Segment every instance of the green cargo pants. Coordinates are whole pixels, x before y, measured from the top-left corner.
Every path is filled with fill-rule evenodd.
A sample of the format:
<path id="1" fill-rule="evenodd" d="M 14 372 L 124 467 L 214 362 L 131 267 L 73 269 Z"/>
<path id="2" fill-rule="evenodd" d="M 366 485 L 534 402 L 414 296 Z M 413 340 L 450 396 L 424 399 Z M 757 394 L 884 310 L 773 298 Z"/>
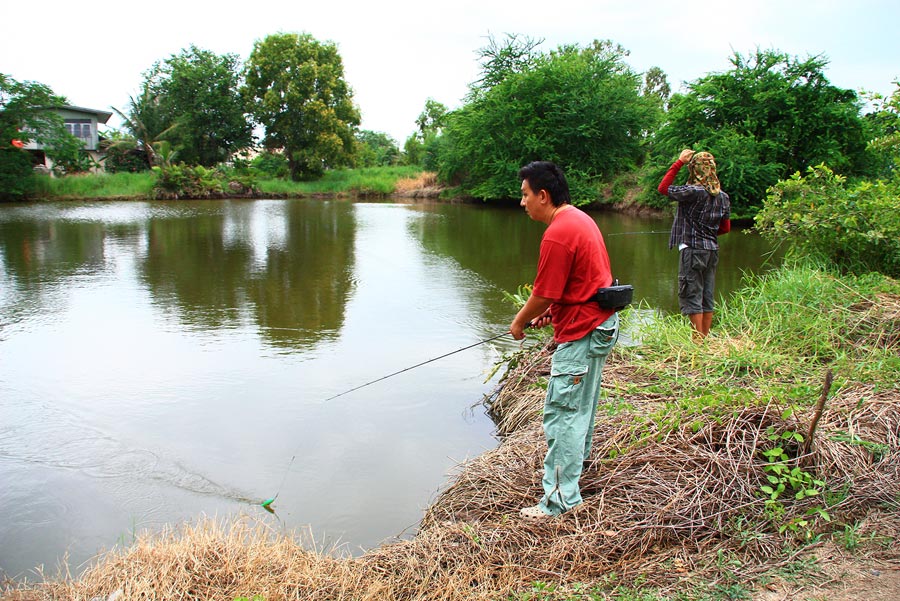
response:
<path id="1" fill-rule="evenodd" d="M 560 344 L 552 357 L 551 374 L 544 406 L 543 425 L 548 447 L 544 463 L 543 489 L 545 493 L 539 505 L 543 511 L 553 515 L 558 515 L 580 504 L 582 500 L 579 484 L 583 462 L 589 457 L 600 390 L 603 366 L 619 335 L 618 314 L 614 314 L 582 339 Z"/>

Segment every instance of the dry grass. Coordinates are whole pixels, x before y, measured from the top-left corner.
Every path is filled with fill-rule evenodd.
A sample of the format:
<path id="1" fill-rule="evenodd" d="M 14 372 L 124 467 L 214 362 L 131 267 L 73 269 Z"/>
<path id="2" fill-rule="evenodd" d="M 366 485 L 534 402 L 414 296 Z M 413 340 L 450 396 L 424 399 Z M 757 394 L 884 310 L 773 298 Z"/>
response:
<path id="1" fill-rule="evenodd" d="M 522 521 L 517 509 L 534 503 L 541 495 L 541 466 L 546 447 L 540 420 L 544 391 L 535 383 L 549 372 L 550 348 L 541 348 L 520 358 L 489 403 L 503 438 L 500 446 L 459 467 L 453 482 L 428 510 L 415 539 L 386 545 L 358 558 L 342 557 L 246 521 L 224 524 L 207 520 L 175 532 L 142 538 L 133 546 L 107 556 L 76 582 L 56 582 L 7 593 L 9 599 L 104 599 L 121 590 L 119 599 L 230 599 L 260 595 L 267 601 L 288 599 L 357 600 L 501 600 L 537 581 L 605 586 L 613 573 L 619 583 L 639 582 L 663 592 L 749 581 L 767 571 L 788 565 L 817 544 L 816 534 L 868 522 L 884 543 L 872 552 L 896 560 L 900 525 L 900 400 L 897 386 L 878 386 L 845 379 L 832 391 L 807 455 L 798 458 L 799 443 L 785 443 L 793 462 L 827 483 L 828 494 L 798 499 L 785 493 L 778 516 L 767 510 L 759 488 L 767 482 L 763 451 L 774 446 L 770 433 L 805 432 L 813 418 L 816 393 L 802 406 L 772 398 L 749 377 L 732 382 L 758 402 L 701 409 L 662 421 L 653 418 L 661 407 L 670 408 L 679 391 L 660 391 L 647 366 L 614 355 L 603 374 L 607 401 L 597 418 L 591 462 L 581 479 L 584 504 L 558 519 L 538 523 Z M 868 344 L 900 353 L 896 324 L 900 311 L 898 297 L 886 297 L 877 302 L 854 305 Z M 724 356 L 753 348 L 750 339 L 710 339 L 703 353 Z M 812 521 L 807 527 L 779 529 L 826 505 L 832 521 Z M 674 352 L 664 368 L 679 373 L 703 369 Z M 793 378 L 772 365 L 770 378 Z"/>
<path id="2" fill-rule="evenodd" d="M 439 194 L 440 188 L 438 185 L 436 173 L 427 171 L 421 173 L 414 177 L 404 178 L 398 180 L 395 185 L 394 193 L 400 196 L 408 196 L 412 197 L 423 196 L 430 196 Z"/>

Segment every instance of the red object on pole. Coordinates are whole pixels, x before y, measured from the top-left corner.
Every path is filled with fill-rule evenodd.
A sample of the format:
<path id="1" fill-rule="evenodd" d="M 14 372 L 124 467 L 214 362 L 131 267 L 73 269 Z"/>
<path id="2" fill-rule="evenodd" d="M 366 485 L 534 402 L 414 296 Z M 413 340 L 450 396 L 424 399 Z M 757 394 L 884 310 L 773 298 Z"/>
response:
<path id="1" fill-rule="evenodd" d="M 20 149 L 24 147 L 24 143 L 20 140 L 15 139 L 11 141 L 12 146 L 13 146 Z"/>

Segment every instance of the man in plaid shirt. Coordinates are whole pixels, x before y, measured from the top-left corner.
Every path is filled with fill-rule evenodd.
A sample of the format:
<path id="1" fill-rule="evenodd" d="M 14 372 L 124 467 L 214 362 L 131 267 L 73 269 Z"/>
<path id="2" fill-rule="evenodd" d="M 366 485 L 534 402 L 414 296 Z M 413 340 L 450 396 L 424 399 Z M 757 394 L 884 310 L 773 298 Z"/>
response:
<path id="1" fill-rule="evenodd" d="M 717 236 L 730 231 L 730 200 L 728 195 L 722 191 L 716 172 L 716 164 L 712 154 L 685 149 L 669 169 L 658 187 L 658 191 L 678 203 L 669 241 L 669 249 L 677 247 L 680 251 L 678 296 L 682 314 L 687 315 L 695 332 L 694 340 L 701 341 L 709 334 L 713 317 L 715 275 L 718 258 L 718 247 Z M 672 185 L 678 172 L 685 164 L 689 165 L 689 177 L 686 185 Z"/>

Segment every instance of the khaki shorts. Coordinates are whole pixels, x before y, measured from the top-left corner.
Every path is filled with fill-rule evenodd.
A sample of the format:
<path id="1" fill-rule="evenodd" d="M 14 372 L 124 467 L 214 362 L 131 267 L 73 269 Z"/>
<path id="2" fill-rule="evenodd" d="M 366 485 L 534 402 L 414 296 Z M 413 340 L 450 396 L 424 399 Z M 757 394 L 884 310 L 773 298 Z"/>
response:
<path id="1" fill-rule="evenodd" d="M 718 250 L 693 249 L 689 247 L 681 250 L 680 255 L 678 281 L 678 295 L 681 313 L 685 315 L 713 312 L 714 308 L 715 274 L 718 261 Z"/>

